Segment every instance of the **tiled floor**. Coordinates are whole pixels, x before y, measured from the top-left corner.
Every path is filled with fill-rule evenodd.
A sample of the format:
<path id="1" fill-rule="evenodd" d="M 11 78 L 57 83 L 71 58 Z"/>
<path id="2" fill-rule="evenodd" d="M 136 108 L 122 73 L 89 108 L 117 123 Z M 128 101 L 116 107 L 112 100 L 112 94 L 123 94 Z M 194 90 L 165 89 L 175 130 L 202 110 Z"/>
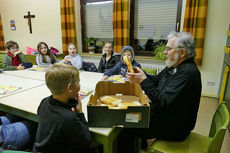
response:
<path id="1" fill-rule="evenodd" d="M 211 124 L 212 118 L 217 108 L 218 104 L 218 99 L 205 97 L 202 97 L 201 100 L 200 106 L 199 108 L 197 122 L 194 131 L 195 132 L 199 133 L 203 135 L 208 135 L 209 133 L 210 126 Z M 230 135 L 228 130 L 227 129 L 225 136 L 221 150 L 221 152 L 219 153 L 230 153 Z M 141 153 L 147 153 L 147 151 L 142 150 Z M 151 143 L 151 140 L 148 142 Z"/>

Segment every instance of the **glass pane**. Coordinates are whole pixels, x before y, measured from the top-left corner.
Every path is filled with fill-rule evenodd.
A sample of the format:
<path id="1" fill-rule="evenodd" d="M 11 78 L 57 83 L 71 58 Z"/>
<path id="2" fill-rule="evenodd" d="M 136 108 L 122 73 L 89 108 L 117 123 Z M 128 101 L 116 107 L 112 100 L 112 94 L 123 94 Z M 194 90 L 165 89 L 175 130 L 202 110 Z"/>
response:
<path id="1" fill-rule="evenodd" d="M 113 41 L 113 36 L 112 19 L 113 5 L 113 1 L 104 1 L 100 2 L 86 3 L 84 6 L 85 26 L 85 30 L 86 38 L 91 38 L 91 37 L 96 39 L 95 44 L 93 45 L 95 48 L 95 52 L 97 53 L 101 53 L 103 44 L 106 41 Z"/>
<path id="2" fill-rule="evenodd" d="M 171 31 L 175 31 L 176 27 L 176 23 L 177 11 L 178 0 L 136 0 L 135 3 L 135 7 L 134 28 L 134 34 L 135 44 L 138 51 L 142 51 L 144 54 L 144 51 L 151 52 L 155 55 L 155 49 L 160 45 L 165 45 L 166 44 L 167 36 Z M 161 46 L 160 46 L 161 48 L 165 48 Z"/>
<path id="3" fill-rule="evenodd" d="M 113 38 L 112 19 L 113 5 L 113 1 L 108 1 L 104 2 L 86 3 L 84 11 L 85 15 L 86 31 L 86 37 L 103 38 Z"/>

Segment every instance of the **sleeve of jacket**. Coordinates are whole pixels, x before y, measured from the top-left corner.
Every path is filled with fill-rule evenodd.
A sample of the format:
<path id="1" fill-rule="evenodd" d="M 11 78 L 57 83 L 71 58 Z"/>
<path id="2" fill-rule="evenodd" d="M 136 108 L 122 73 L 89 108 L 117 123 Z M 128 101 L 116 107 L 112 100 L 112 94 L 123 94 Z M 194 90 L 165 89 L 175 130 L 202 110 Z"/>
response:
<path id="1" fill-rule="evenodd" d="M 81 70 L 82 69 L 83 61 L 80 55 L 79 55 L 75 57 L 74 58 L 73 66 L 77 68 L 79 70 Z"/>
<path id="2" fill-rule="evenodd" d="M 134 60 L 133 60 L 132 64 L 134 67 L 138 67 L 141 68 L 141 65 Z"/>
<path id="3" fill-rule="evenodd" d="M 42 59 L 42 55 L 38 54 L 36 57 L 36 62 L 39 67 L 47 67 L 51 65 L 50 63 L 43 63 Z"/>
<path id="4" fill-rule="evenodd" d="M 24 54 L 22 53 L 17 54 L 19 55 L 20 63 L 27 63 L 28 62 Z"/>
<path id="5" fill-rule="evenodd" d="M 65 57 L 66 59 L 68 55 L 67 55 L 61 60 L 57 62 L 60 63 L 64 63 Z"/>
<path id="6" fill-rule="evenodd" d="M 160 83 L 164 78 L 162 74 L 161 76 L 162 73 L 156 76 L 151 78 L 147 77 L 146 79 L 141 82 L 141 86 L 143 90 L 144 90 L 146 95 L 148 95 L 148 96 L 152 103 L 153 107 L 154 107 L 158 110 L 163 110 L 169 108 L 178 96 L 182 96 L 181 94 L 187 87 L 191 85 L 191 75 L 185 72 L 184 72 L 177 75 L 171 79 L 167 86 L 164 87 L 160 89 L 161 88 L 157 88 Z"/>
<path id="7" fill-rule="evenodd" d="M 141 68 L 141 66 L 138 62 L 137 65 L 137 67 Z"/>
<path id="8" fill-rule="evenodd" d="M 68 121 L 64 127 L 66 128 L 63 130 L 64 134 L 68 140 L 68 142 L 72 145 L 76 145 L 77 148 L 83 148 L 81 149 L 88 148 L 91 142 L 91 137 L 89 129 L 85 118 L 83 113 L 79 113 L 72 117 L 72 119 L 68 120 Z"/>
<path id="9" fill-rule="evenodd" d="M 60 61 L 55 57 L 57 56 L 53 55 L 54 57 L 55 63 L 58 63 Z"/>
<path id="10" fill-rule="evenodd" d="M 103 73 L 104 71 L 103 58 L 103 56 L 102 56 L 99 63 L 98 70 L 100 73 Z"/>
<path id="11" fill-rule="evenodd" d="M 115 55 L 115 64 L 116 64 L 120 61 L 121 55 L 117 54 L 119 55 Z"/>
<path id="12" fill-rule="evenodd" d="M 3 59 L 2 63 L 4 70 L 17 70 L 17 66 L 12 66 L 12 61 L 11 57 L 6 54 Z"/>
<path id="13" fill-rule="evenodd" d="M 122 63 L 120 62 L 118 62 L 114 67 L 104 73 L 104 76 L 108 76 L 109 77 L 113 75 L 117 75 L 119 70 L 120 68 L 121 70 L 121 67 Z"/>

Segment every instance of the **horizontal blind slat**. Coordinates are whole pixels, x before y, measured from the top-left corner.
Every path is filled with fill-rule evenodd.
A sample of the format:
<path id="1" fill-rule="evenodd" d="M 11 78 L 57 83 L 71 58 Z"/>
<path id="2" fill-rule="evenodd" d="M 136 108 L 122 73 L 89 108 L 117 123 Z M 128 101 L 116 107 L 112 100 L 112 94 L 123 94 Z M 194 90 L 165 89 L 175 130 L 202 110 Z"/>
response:
<path id="1" fill-rule="evenodd" d="M 134 38 L 137 39 L 150 39 L 148 38 L 157 39 L 166 39 L 167 36 L 170 31 L 175 31 L 177 12 L 177 10 L 178 0 L 136 0 L 135 7 L 135 17 L 134 34 Z"/>
<path id="2" fill-rule="evenodd" d="M 93 4 L 87 5 L 86 3 L 84 11 L 85 15 L 86 37 L 103 38 L 113 38 L 112 19 L 113 3 L 111 0 L 111 3 L 103 3 Z"/>

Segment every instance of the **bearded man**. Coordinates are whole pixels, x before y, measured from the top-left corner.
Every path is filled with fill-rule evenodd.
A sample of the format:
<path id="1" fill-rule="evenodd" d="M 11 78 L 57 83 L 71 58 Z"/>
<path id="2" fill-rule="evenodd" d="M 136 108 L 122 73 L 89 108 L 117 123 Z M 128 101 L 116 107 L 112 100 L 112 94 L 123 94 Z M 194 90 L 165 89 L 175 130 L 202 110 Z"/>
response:
<path id="1" fill-rule="evenodd" d="M 130 82 L 139 83 L 143 90 L 150 100 L 150 121 L 149 128 L 139 129 L 124 129 L 118 137 L 118 152 L 120 153 L 124 152 L 129 153 L 133 152 L 134 144 L 132 140 L 136 137 L 147 139 L 154 138 L 176 141 L 181 141 L 185 139 L 194 128 L 196 121 L 200 101 L 201 91 L 201 77 L 200 72 L 195 63 L 194 58 L 196 54 L 195 49 L 195 42 L 193 37 L 190 33 L 184 32 L 171 32 L 168 36 L 168 41 L 164 53 L 167 57 L 166 62 L 166 68 L 156 76 L 149 75 L 143 72 L 140 68 L 134 66 L 135 73 L 127 73 L 127 76 Z M 119 149 L 123 147 L 127 149 Z"/>

